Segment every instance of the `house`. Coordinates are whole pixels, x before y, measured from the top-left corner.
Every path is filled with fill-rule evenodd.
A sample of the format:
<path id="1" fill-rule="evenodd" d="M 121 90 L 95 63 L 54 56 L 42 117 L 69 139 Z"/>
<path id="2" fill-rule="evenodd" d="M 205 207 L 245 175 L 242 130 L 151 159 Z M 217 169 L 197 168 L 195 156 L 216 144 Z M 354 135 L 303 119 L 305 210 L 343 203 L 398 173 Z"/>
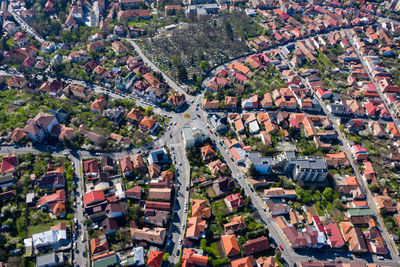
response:
<path id="1" fill-rule="evenodd" d="M 202 147 L 201 147 L 200 151 L 202 155 L 202 158 L 204 161 L 209 160 L 215 157 L 216 155 L 215 151 L 214 150 L 211 145 L 208 144 L 206 145 Z"/>
<path id="2" fill-rule="evenodd" d="M 10 139 L 15 143 L 19 143 L 25 140 L 27 137 L 25 133 L 22 128 L 17 127 L 17 128 L 14 129 L 10 136 Z"/>
<path id="3" fill-rule="evenodd" d="M 101 113 L 102 111 L 108 104 L 107 100 L 103 96 L 99 96 L 90 106 L 90 110 L 94 113 Z"/>
<path id="4" fill-rule="evenodd" d="M 98 172 L 99 174 L 99 168 L 97 159 L 93 159 L 89 160 L 83 161 L 83 166 L 85 175 L 89 177 L 92 177 L 97 176 Z"/>
<path id="5" fill-rule="evenodd" d="M 49 247 L 64 244 L 67 240 L 67 235 L 66 230 L 51 230 L 47 231 L 35 234 L 32 235 L 32 238 L 25 239 L 23 242 L 27 244 L 31 242 L 33 247 L 38 248 Z"/>
<path id="6" fill-rule="evenodd" d="M 169 211 L 170 207 L 170 203 L 169 202 L 147 201 L 145 203 L 145 210 L 148 209 L 160 210 L 165 211 Z"/>
<path id="7" fill-rule="evenodd" d="M 236 235 L 232 234 L 233 235 L 226 235 L 221 237 L 222 245 L 224 249 L 224 251 L 227 257 L 231 257 L 240 254 L 240 249 Z"/>
<path id="8" fill-rule="evenodd" d="M 148 243 L 158 245 L 162 245 L 166 236 L 166 228 L 157 227 L 153 229 L 148 228 L 138 229 L 132 228 L 130 229 L 131 235 L 134 240 L 143 241 L 147 242 Z"/>
<path id="9" fill-rule="evenodd" d="M 206 200 L 204 200 L 192 199 L 192 204 L 191 202 L 192 210 L 192 217 L 204 218 L 209 218 L 211 215 L 211 210 L 209 206 L 207 204 Z"/>
<path id="10" fill-rule="evenodd" d="M 160 165 L 152 163 L 148 166 L 148 170 L 150 178 L 154 178 L 159 177 L 161 173 L 161 169 Z"/>
<path id="11" fill-rule="evenodd" d="M 203 109 L 208 110 L 215 110 L 219 109 L 219 101 L 217 100 L 212 100 L 204 99 L 202 103 L 202 105 Z"/>
<path id="12" fill-rule="evenodd" d="M 117 17 L 119 21 L 123 21 L 135 19 L 135 18 L 140 19 L 147 19 L 151 18 L 151 14 L 150 9 L 134 9 L 132 10 L 126 10 L 124 11 L 122 10 L 117 13 Z"/>
<path id="13" fill-rule="evenodd" d="M 159 149 L 152 150 L 149 155 L 147 159 L 149 164 L 163 164 L 168 162 L 169 160 L 169 158 L 165 148 L 157 148 Z"/>
<path id="14" fill-rule="evenodd" d="M 63 171 L 63 170 L 60 172 L 48 172 L 42 175 L 39 179 L 35 181 L 38 187 L 42 189 L 46 189 L 51 190 L 56 189 L 60 189 L 64 188 L 65 182 Z"/>
<path id="15" fill-rule="evenodd" d="M 118 76 L 115 80 L 115 85 L 117 89 L 126 91 L 130 91 L 130 89 L 135 82 L 136 80 L 136 75 L 134 72 L 130 72 L 126 77 Z"/>
<path id="16" fill-rule="evenodd" d="M 131 175 L 134 169 L 132 163 L 131 159 L 128 155 L 120 160 L 120 164 L 121 170 L 124 176 L 128 176 Z"/>
<path id="17" fill-rule="evenodd" d="M 191 248 L 184 248 L 183 250 L 182 257 L 181 262 L 182 260 L 182 266 L 208 266 L 208 256 L 203 255 L 203 252 L 200 250 L 195 249 Z"/>
<path id="18" fill-rule="evenodd" d="M 44 112 L 40 112 L 33 118 L 28 120 L 26 125 L 23 130 L 30 140 L 31 139 L 32 141 L 39 142 L 43 140 L 43 139 L 46 135 L 50 135 L 54 126 L 58 125 L 58 122 L 55 116 L 50 114 L 42 113 Z"/>
<path id="19" fill-rule="evenodd" d="M 264 194 L 265 198 L 269 199 L 272 198 L 287 198 L 289 199 L 296 198 L 296 191 L 294 190 L 286 190 L 282 188 L 276 187 L 272 187 L 268 189 L 266 189 L 264 190 Z"/>
<path id="20" fill-rule="evenodd" d="M 4 190 L 8 188 L 13 186 L 15 181 L 14 182 L 14 177 L 12 173 L 10 172 L 6 173 L 0 173 L 0 187 Z"/>
<path id="21" fill-rule="evenodd" d="M 50 41 L 45 41 L 41 43 L 42 47 L 41 48 L 44 53 L 49 54 L 53 53 L 56 49 L 56 46 L 54 42 Z"/>
<path id="22" fill-rule="evenodd" d="M 279 267 L 278 263 L 276 263 L 273 256 L 266 257 L 264 256 L 256 259 L 257 265 L 261 267 Z"/>
<path id="23" fill-rule="evenodd" d="M 118 108 L 107 109 L 103 111 L 102 116 L 102 117 L 107 119 L 111 121 L 116 125 L 119 126 L 123 120 L 123 119 L 125 115 L 125 109 L 122 107 L 116 107 Z"/>
<path id="24" fill-rule="evenodd" d="M 100 255 L 109 251 L 107 239 L 103 238 L 104 239 L 98 238 L 94 238 L 90 240 L 90 247 L 92 256 Z"/>
<path id="25" fill-rule="evenodd" d="M 94 204 L 99 203 L 105 200 L 105 196 L 103 191 L 91 191 L 87 193 L 86 193 L 83 198 L 85 206 L 86 207 Z"/>
<path id="26" fill-rule="evenodd" d="M 246 165 L 249 169 L 252 165 L 257 173 L 257 174 L 262 175 L 268 175 L 271 173 L 272 159 L 273 158 L 267 157 L 263 157 L 257 152 L 250 152 L 246 155 L 248 155 L 246 159 Z"/>
<path id="27" fill-rule="evenodd" d="M 145 132 L 149 132 L 152 134 L 156 134 L 159 130 L 161 127 L 159 123 L 154 118 L 145 116 L 140 122 L 139 124 L 139 128 L 140 130 Z"/>
<path id="28" fill-rule="evenodd" d="M 291 175 L 295 181 L 312 182 L 324 182 L 328 174 L 327 166 L 325 161 L 323 158 L 309 157 L 307 158 L 296 158 L 293 165 L 289 164 L 286 171 L 291 170 Z"/>
<path id="29" fill-rule="evenodd" d="M 242 101 L 242 107 L 245 109 L 254 109 L 258 108 L 259 103 L 258 102 L 258 95 L 253 95 L 253 96 L 247 99 L 243 100 Z"/>
<path id="30" fill-rule="evenodd" d="M 118 55 L 125 54 L 127 52 L 127 48 L 126 47 L 123 43 L 119 41 L 114 41 L 116 42 L 113 42 L 111 46 L 112 46 L 112 50 Z"/>
<path id="31" fill-rule="evenodd" d="M 142 120 L 143 116 L 143 114 L 141 110 L 136 108 L 132 108 L 130 112 L 128 113 L 126 117 L 131 124 L 137 124 Z"/>
<path id="32" fill-rule="evenodd" d="M 94 51 L 96 52 L 102 49 L 104 49 L 105 45 L 105 42 L 101 40 L 93 42 L 92 42 L 87 45 L 87 51 L 91 52 Z"/>
<path id="33" fill-rule="evenodd" d="M 224 231 L 228 234 L 232 234 L 245 229 L 247 227 L 244 219 L 243 216 L 236 216 L 231 219 L 229 223 L 224 224 Z"/>
<path id="34" fill-rule="evenodd" d="M 96 256 L 92 258 L 92 266 L 95 267 L 113 266 L 118 265 L 118 261 L 119 263 L 116 253 L 115 255 L 115 251 L 110 251 L 100 255 Z"/>
<path id="35" fill-rule="evenodd" d="M 74 84 L 70 84 L 63 89 L 63 94 L 68 98 L 86 101 L 89 100 L 92 94 L 92 91 L 87 89 L 87 88 Z"/>
<path id="36" fill-rule="evenodd" d="M 171 188 L 150 188 L 149 193 L 149 199 L 154 200 L 159 200 L 170 201 L 171 197 Z"/>
<path id="37" fill-rule="evenodd" d="M 16 90 L 22 89 L 27 85 L 28 81 L 23 77 L 18 77 L 18 76 L 16 77 L 11 77 L 11 78 L 7 80 L 7 84 L 10 89 L 18 89 Z"/>
<path id="38" fill-rule="evenodd" d="M 392 198 L 389 196 L 376 195 L 374 198 L 374 201 L 379 212 L 382 213 L 396 213 L 397 211 L 397 209 L 393 202 Z"/>
<path id="39" fill-rule="evenodd" d="M 364 253 L 368 252 L 368 249 L 363 236 L 362 232 L 360 228 L 354 226 L 351 222 L 343 221 L 339 223 L 343 237 L 345 241 L 348 245 L 348 248 L 350 252 L 359 253 Z"/>
<path id="40" fill-rule="evenodd" d="M 284 203 L 277 199 L 267 199 L 265 202 L 265 204 L 270 214 L 274 216 L 277 215 L 281 215 L 288 214 L 289 212 L 289 207 Z"/>
<path id="41" fill-rule="evenodd" d="M 237 97 L 231 96 L 226 96 L 225 99 L 225 108 L 228 109 L 235 109 L 237 108 L 237 104 L 238 102 Z"/>
<path id="42" fill-rule="evenodd" d="M 338 249 L 342 248 L 345 244 L 345 243 L 341 234 L 338 226 L 336 223 L 332 223 L 324 226 L 325 232 L 328 240 L 327 243 L 330 247 L 334 249 Z"/>
<path id="43" fill-rule="evenodd" d="M 105 211 L 108 218 L 117 218 L 123 216 L 123 212 L 119 203 L 109 203 L 106 208 Z"/>
<path id="44" fill-rule="evenodd" d="M 139 200 L 141 199 L 141 195 L 142 191 L 140 186 L 134 186 L 136 187 L 132 187 L 132 188 L 125 191 L 126 197 L 130 199 L 134 199 Z"/>
<path id="45" fill-rule="evenodd" d="M 164 253 L 162 251 L 154 250 L 156 251 L 151 251 L 149 254 L 147 264 L 148 267 L 161 267 L 163 255 Z"/>
<path id="46" fill-rule="evenodd" d="M 59 266 L 64 265 L 64 256 L 63 252 L 60 252 L 58 253 L 53 252 L 51 253 L 37 256 L 36 259 L 36 267 L 42 267 Z"/>
<path id="47" fill-rule="evenodd" d="M 164 91 L 159 88 L 152 86 L 147 89 L 146 90 L 147 96 L 152 103 L 157 104 L 161 104 L 166 99 L 166 95 Z"/>
<path id="48" fill-rule="evenodd" d="M 267 250 L 270 248 L 269 239 L 265 236 L 263 236 L 258 238 L 250 240 L 243 244 L 243 247 L 246 254 L 247 255 L 259 253 Z"/>
<path id="49" fill-rule="evenodd" d="M 186 232 L 186 239 L 190 242 L 196 242 L 200 240 L 200 238 L 205 237 L 206 220 L 205 222 L 205 220 L 198 217 L 192 217 L 188 219 L 188 220 Z"/>
<path id="50" fill-rule="evenodd" d="M 168 97 L 167 102 L 168 105 L 177 109 L 178 109 L 183 106 L 186 102 L 186 98 L 184 94 L 173 94 Z"/>
<path id="51" fill-rule="evenodd" d="M 235 188 L 235 184 L 233 180 L 233 179 L 226 177 L 220 177 L 214 182 L 213 187 L 214 190 L 217 196 L 219 196 L 219 197 L 227 194 Z"/>
<path id="52" fill-rule="evenodd" d="M 15 154 L 11 154 L 13 155 L 4 155 L 2 159 L 1 168 L 1 173 L 3 173 L 10 172 L 10 173 L 14 172 L 16 167 L 19 163 L 18 160 L 18 156 Z"/>
<path id="53" fill-rule="evenodd" d="M 395 124 L 396 123 L 390 122 L 388 124 L 387 122 L 386 130 L 391 137 L 396 139 L 400 138 L 400 133 Z"/>
<path id="54" fill-rule="evenodd" d="M 151 73 L 149 72 L 143 75 L 144 80 L 145 80 L 153 87 L 160 88 L 161 84 L 161 82 Z"/>
<path id="55" fill-rule="evenodd" d="M 326 154 L 324 158 L 325 160 L 327 165 L 331 167 L 345 166 L 349 166 L 350 164 L 346 155 L 344 152 L 340 152 L 336 154 Z"/>
<path id="56" fill-rule="evenodd" d="M 138 155 L 134 155 L 132 159 L 134 171 L 135 169 L 138 172 L 142 172 L 146 171 L 146 166 L 144 162 L 141 154 L 136 154 Z"/>
<path id="57" fill-rule="evenodd" d="M 59 189 L 61 190 L 58 190 L 53 194 L 42 196 L 39 201 L 38 207 L 44 209 L 51 210 L 58 202 L 62 203 L 65 202 L 65 190 L 63 189 Z"/>
<path id="58" fill-rule="evenodd" d="M 244 202 L 242 197 L 239 192 L 235 194 L 232 194 L 228 196 L 225 198 L 224 199 L 225 202 L 230 211 L 233 212 L 233 210 L 238 209 L 244 206 Z"/>
<path id="59" fill-rule="evenodd" d="M 366 160 L 367 158 L 368 157 L 366 148 L 359 145 L 360 144 L 354 144 L 356 145 L 352 145 L 351 150 L 352 153 L 355 158 L 355 159 L 360 160 Z"/>
<path id="60" fill-rule="evenodd" d="M 112 158 L 106 155 L 102 157 L 100 161 L 100 167 L 103 172 L 113 172 L 115 170 L 114 161 Z"/>
<path id="61" fill-rule="evenodd" d="M 234 267 L 250 267 L 257 266 L 257 264 L 253 256 L 251 255 L 246 257 L 234 260 L 231 262 L 231 266 Z"/>
<path id="62" fill-rule="evenodd" d="M 218 160 L 213 161 L 208 164 L 208 166 L 212 174 L 215 175 L 223 173 L 226 170 L 228 170 L 228 166 L 224 163 L 220 162 L 222 161 L 218 159 Z"/>
<path id="63" fill-rule="evenodd" d="M 101 222 L 102 232 L 106 235 L 112 234 L 116 232 L 116 231 L 120 229 L 119 225 L 118 227 L 118 223 L 115 219 L 107 217 Z"/>

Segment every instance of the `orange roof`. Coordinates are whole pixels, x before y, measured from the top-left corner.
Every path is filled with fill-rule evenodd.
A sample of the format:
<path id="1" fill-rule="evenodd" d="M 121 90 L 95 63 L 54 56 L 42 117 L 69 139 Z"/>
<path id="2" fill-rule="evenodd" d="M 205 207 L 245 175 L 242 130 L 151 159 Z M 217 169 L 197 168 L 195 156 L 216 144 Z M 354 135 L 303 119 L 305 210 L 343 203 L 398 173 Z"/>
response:
<path id="1" fill-rule="evenodd" d="M 206 200 L 201 200 L 193 199 L 192 202 L 192 215 L 193 217 L 204 218 L 209 218 L 211 215 L 211 210 L 208 206 L 206 202 Z"/>
<path id="2" fill-rule="evenodd" d="M 193 237 L 200 238 L 200 234 L 205 231 L 206 223 L 206 221 L 200 218 L 195 217 L 191 217 L 188 221 L 186 235 L 186 237 Z"/>
<path id="3" fill-rule="evenodd" d="M 157 122 L 156 120 L 150 117 L 144 117 L 139 124 L 139 125 L 141 128 L 145 128 L 150 130 L 154 128 L 154 127 Z"/>
<path id="4" fill-rule="evenodd" d="M 142 112 L 141 110 L 136 108 L 132 108 L 130 112 L 128 113 L 126 117 L 131 120 L 137 122 L 139 122 L 143 116 Z"/>
<path id="5" fill-rule="evenodd" d="M 215 152 L 211 146 L 211 145 L 207 144 L 209 145 L 206 145 L 202 147 L 201 148 L 201 153 L 203 157 L 203 159 L 207 159 L 207 158 L 215 156 Z"/>
<path id="6" fill-rule="evenodd" d="M 208 256 L 204 256 L 196 253 L 196 252 L 197 251 L 192 248 L 186 248 L 183 250 L 182 257 L 182 261 L 183 265 L 188 266 L 196 266 L 198 265 L 203 266 L 207 266 L 208 260 Z"/>
<path id="7" fill-rule="evenodd" d="M 103 240 L 99 238 L 94 238 L 90 240 L 90 244 L 91 252 L 92 255 L 100 254 L 108 251 L 108 245 L 107 240 Z"/>
<path id="8" fill-rule="evenodd" d="M 107 101 L 103 96 L 99 96 L 90 106 L 90 109 L 93 111 L 102 111 L 107 105 Z"/>
<path id="9" fill-rule="evenodd" d="M 244 258 L 238 259 L 231 262 L 231 266 L 234 267 L 252 267 L 257 264 L 256 263 L 253 256 L 252 255 Z"/>
<path id="10" fill-rule="evenodd" d="M 257 113 L 257 119 L 259 123 L 263 123 L 268 120 L 269 120 L 269 115 L 267 113 L 259 112 L 261 113 Z"/>
<path id="11" fill-rule="evenodd" d="M 339 159 L 347 159 L 347 157 L 345 153 L 343 152 L 338 152 L 340 153 L 332 154 L 326 154 L 325 156 L 326 158 Z"/>
<path id="12" fill-rule="evenodd" d="M 222 244 L 224 248 L 225 252 L 228 257 L 230 256 L 234 256 L 235 255 L 240 254 L 240 248 L 237 240 L 236 235 L 232 234 L 233 235 L 226 235 L 221 237 Z"/>
<path id="13" fill-rule="evenodd" d="M 228 67 L 229 69 L 233 69 L 242 73 L 248 77 L 250 78 L 253 74 L 248 67 L 239 62 L 232 62 Z"/>
<path id="14" fill-rule="evenodd" d="M 150 252 L 148 257 L 147 266 L 154 267 L 160 267 L 162 262 L 162 258 L 164 253 L 161 251 L 154 251 Z"/>

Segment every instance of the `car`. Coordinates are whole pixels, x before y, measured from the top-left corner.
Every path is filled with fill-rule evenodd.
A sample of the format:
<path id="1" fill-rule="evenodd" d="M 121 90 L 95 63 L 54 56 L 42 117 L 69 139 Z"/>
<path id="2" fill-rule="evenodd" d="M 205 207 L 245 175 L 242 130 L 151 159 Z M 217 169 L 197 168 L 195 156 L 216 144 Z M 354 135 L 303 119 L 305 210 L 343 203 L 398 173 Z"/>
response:
<path id="1" fill-rule="evenodd" d="M 313 262 L 313 259 L 312 258 L 308 258 L 308 262 Z"/>
<path id="2" fill-rule="evenodd" d="M 74 233 L 73 238 L 74 241 L 77 240 L 77 234 L 75 234 Z"/>
<path id="3" fill-rule="evenodd" d="M 179 243 L 181 246 L 182 242 L 182 239 L 179 239 Z"/>
<path id="4" fill-rule="evenodd" d="M 81 242 L 84 242 L 85 240 L 84 235 L 82 235 L 81 238 Z"/>
<path id="5" fill-rule="evenodd" d="M 333 259 L 328 259 L 328 262 L 333 263 L 335 263 L 335 260 Z"/>
<path id="6" fill-rule="evenodd" d="M 282 252 L 284 250 L 281 244 L 279 244 L 279 248 Z"/>
<path id="7" fill-rule="evenodd" d="M 172 138 L 172 134 L 170 132 L 169 137 Z"/>
<path id="8" fill-rule="evenodd" d="M 171 240 L 170 239 L 167 243 L 168 248 L 171 244 Z"/>
<path id="9" fill-rule="evenodd" d="M 179 165 L 182 166 L 182 162 L 179 162 Z"/>
<path id="10" fill-rule="evenodd" d="M 77 248 L 75 251 L 76 254 L 79 254 L 79 250 Z"/>
<path id="11" fill-rule="evenodd" d="M 352 258 L 352 254 L 350 253 L 348 253 L 347 256 L 348 257 Z"/>
<path id="12" fill-rule="evenodd" d="M 96 156 L 100 156 L 101 154 L 98 152 L 95 153 Z"/>
<path id="13" fill-rule="evenodd" d="M 213 132 L 210 128 L 209 131 L 212 135 L 213 133 Z"/>
<path id="14" fill-rule="evenodd" d="M 180 251 L 178 250 L 177 249 L 176 256 L 179 256 L 180 255 Z"/>
<path id="15" fill-rule="evenodd" d="M 379 259 L 377 260 L 383 261 L 385 259 L 383 258 L 385 257 L 381 256 L 376 257 Z"/>
<path id="16" fill-rule="evenodd" d="M 69 153 L 68 152 L 64 152 L 63 155 L 65 156 L 69 156 Z"/>
<path id="17" fill-rule="evenodd" d="M 186 200 L 184 204 L 187 208 L 187 206 L 188 204 Z"/>
<path id="18" fill-rule="evenodd" d="M 185 208 L 184 211 L 184 213 L 187 213 L 187 208 Z"/>
<path id="19" fill-rule="evenodd" d="M 183 224 L 182 223 L 181 228 L 184 229 L 185 225 Z"/>
<path id="20" fill-rule="evenodd" d="M 14 148 L 18 149 L 20 147 L 17 143 L 16 145 L 15 143 Z"/>
<path id="21" fill-rule="evenodd" d="M 187 185 L 186 187 L 186 191 L 189 191 L 189 187 Z"/>

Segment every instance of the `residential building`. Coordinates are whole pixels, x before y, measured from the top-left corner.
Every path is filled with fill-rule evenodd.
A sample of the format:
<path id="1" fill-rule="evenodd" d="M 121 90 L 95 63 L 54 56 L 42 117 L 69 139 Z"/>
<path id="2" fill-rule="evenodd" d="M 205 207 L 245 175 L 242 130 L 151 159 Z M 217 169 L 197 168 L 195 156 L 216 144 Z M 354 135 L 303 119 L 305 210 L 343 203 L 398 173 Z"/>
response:
<path id="1" fill-rule="evenodd" d="M 231 234 L 233 235 L 226 235 L 221 237 L 222 245 L 224 249 L 226 256 L 229 257 L 235 256 L 239 254 L 240 254 L 240 248 L 235 234 Z"/>
<path id="2" fill-rule="evenodd" d="M 225 198 L 224 199 L 225 202 L 230 211 L 233 212 L 233 210 L 238 209 L 244 206 L 244 202 L 242 197 L 239 192 L 235 194 L 232 194 L 228 196 Z"/>

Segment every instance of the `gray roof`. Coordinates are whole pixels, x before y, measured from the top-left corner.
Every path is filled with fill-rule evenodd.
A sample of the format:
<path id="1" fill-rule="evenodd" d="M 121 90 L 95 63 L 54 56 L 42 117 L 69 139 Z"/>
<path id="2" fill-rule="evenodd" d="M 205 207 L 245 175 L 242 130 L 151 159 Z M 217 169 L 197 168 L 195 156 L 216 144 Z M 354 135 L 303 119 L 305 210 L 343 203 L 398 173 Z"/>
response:
<path id="1" fill-rule="evenodd" d="M 309 157 L 307 158 L 297 158 L 296 161 L 296 165 L 300 168 L 308 169 L 321 170 L 327 170 L 327 166 L 325 160 L 322 158 Z"/>
<path id="2" fill-rule="evenodd" d="M 53 266 L 57 264 L 63 263 L 64 261 L 63 257 L 63 253 L 57 253 L 57 254 L 54 252 L 48 254 L 37 256 L 36 259 L 36 267 L 40 267 Z"/>
<path id="3" fill-rule="evenodd" d="M 271 157 L 261 157 L 259 153 L 253 151 L 248 153 L 248 158 L 251 163 L 255 165 L 259 165 L 264 164 L 272 165 L 273 163 L 273 161 Z"/>
<path id="4" fill-rule="evenodd" d="M 0 184 L 3 184 L 8 183 L 14 181 L 13 175 L 12 172 L 7 172 L 9 173 L 1 173 L 0 176 Z"/>

